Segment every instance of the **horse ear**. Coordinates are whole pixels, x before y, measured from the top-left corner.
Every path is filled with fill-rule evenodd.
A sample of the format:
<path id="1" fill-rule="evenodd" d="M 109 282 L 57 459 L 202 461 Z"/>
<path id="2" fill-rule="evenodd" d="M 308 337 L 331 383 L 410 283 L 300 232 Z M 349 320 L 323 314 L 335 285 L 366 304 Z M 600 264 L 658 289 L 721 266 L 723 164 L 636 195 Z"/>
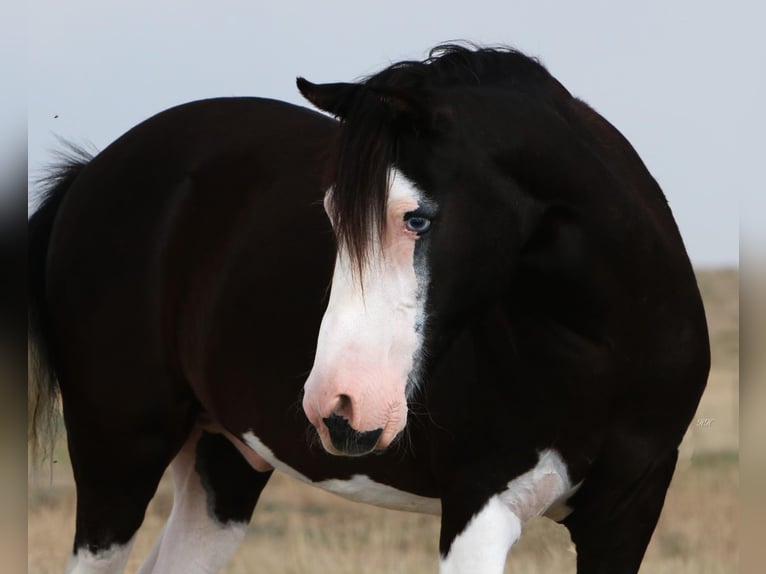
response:
<path id="1" fill-rule="evenodd" d="M 420 131 L 440 132 L 445 130 L 452 116 L 446 109 L 438 108 L 432 109 L 430 96 L 426 93 L 413 93 L 365 84 L 345 83 L 314 84 L 299 76 L 296 81 L 297 86 L 302 95 L 316 107 L 342 119 L 347 117 L 358 98 L 370 98 L 378 105 L 387 110 L 392 122 L 400 128 L 408 127 Z"/>
<path id="2" fill-rule="evenodd" d="M 310 82 L 304 78 L 298 76 L 296 82 L 298 89 L 304 97 L 316 107 L 333 115 L 339 118 L 343 118 L 349 113 L 351 104 L 359 93 L 362 85 L 350 83 L 338 83 L 316 84 Z"/>

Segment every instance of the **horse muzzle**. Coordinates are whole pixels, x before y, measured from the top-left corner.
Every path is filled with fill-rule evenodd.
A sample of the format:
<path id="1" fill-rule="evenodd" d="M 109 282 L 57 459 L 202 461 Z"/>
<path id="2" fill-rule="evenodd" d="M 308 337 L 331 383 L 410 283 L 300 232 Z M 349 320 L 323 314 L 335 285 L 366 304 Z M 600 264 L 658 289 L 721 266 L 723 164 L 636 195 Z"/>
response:
<path id="1" fill-rule="evenodd" d="M 333 414 L 322 419 L 325 426 L 329 434 L 331 444 L 337 454 L 347 456 L 360 456 L 374 451 L 384 429 L 380 428 L 369 431 L 358 431 L 354 429 L 346 418 L 337 414 Z"/>

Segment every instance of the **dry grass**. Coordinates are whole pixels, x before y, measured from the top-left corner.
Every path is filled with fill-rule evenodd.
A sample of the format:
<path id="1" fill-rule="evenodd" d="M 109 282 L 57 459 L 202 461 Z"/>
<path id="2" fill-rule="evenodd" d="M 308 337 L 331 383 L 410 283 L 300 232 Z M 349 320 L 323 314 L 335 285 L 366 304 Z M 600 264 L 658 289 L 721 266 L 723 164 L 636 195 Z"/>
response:
<path id="1" fill-rule="evenodd" d="M 642 573 L 671 574 L 720 574 L 736 572 L 738 558 L 737 511 L 739 479 L 738 466 L 738 322 L 737 273 L 732 271 L 700 273 L 700 284 L 706 301 L 713 345 L 713 368 L 709 385 L 698 412 L 698 419 L 713 419 L 709 426 L 693 424 L 682 449 L 683 456 L 670 489 L 663 514 L 644 561 Z M 349 502 L 276 474 L 263 494 L 244 545 L 224 571 L 230 574 L 271 573 L 275 574 L 350 573 L 402 574 L 437 571 L 438 518 L 390 511 Z M 29 487 L 28 570 L 32 574 L 60 572 L 71 546 L 75 500 L 70 468 L 62 451 L 51 485 L 45 477 L 38 477 L 37 483 Z M 566 529 L 543 518 L 531 522 L 509 558 L 506 571 L 518 574 L 575 573 L 575 555 Z M 148 511 L 146 521 L 138 537 L 128 572 L 134 572 L 153 544 L 172 505 L 171 483 L 165 478 Z"/>

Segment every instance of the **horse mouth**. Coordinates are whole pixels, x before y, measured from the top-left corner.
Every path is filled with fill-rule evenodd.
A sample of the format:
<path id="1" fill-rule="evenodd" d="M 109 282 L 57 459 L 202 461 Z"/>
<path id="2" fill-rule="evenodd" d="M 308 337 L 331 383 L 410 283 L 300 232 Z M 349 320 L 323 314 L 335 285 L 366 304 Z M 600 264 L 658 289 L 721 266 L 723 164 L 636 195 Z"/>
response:
<path id="1" fill-rule="evenodd" d="M 368 454 L 374 451 L 383 432 L 383 428 L 380 428 L 368 431 L 359 431 L 353 428 L 345 417 L 336 414 L 332 414 L 322 419 L 328 431 L 332 450 L 327 449 L 327 444 L 324 448 L 331 454 L 342 456 L 360 456 Z"/>

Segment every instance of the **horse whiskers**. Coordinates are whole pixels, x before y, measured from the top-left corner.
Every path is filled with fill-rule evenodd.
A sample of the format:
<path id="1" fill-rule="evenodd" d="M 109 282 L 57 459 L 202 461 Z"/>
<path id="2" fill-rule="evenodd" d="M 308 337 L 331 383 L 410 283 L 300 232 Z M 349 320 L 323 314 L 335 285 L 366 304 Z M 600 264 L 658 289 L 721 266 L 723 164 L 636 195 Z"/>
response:
<path id="1" fill-rule="evenodd" d="M 302 386 L 298 394 L 298 398 L 290 405 L 288 412 L 293 411 L 293 415 L 299 415 L 303 412 L 303 408 L 302 404 L 304 395 L 305 395 L 305 390 Z"/>
<path id="2" fill-rule="evenodd" d="M 306 444 L 309 450 L 311 450 L 318 445 L 322 449 L 321 441 L 318 433 L 315 428 L 311 425 L 307 425 L 305 429 L 305 438 Z"/>
<path id="3" fill-rule="evenodd" d="M 392 441 L 388 448 L 390 449 L 394 449 L 398 455 L 400 455 L 399 459 L 404 460 L 409 455 L 414 455 L 414 448 L 412 438 L 410 434 L 410 423 L 408 420 L 404 427 Z M 398 421 L 396 416 L 392 416 L 398 409 L 396 404 L 393 402 L 388 403 L 389 420 L 389 424 L 396 424 Z"/>
<path id="4" fill-rule="evenodd" d="M 436 428 L 452 436 L 452 433 L 445 427 L 437 423 L 432 414 L 425 405 L 420 403 L 421 402 L 411 400 L 408 404 L 410 412 L 417 416 L 418 415 L 422 415 L 426 417 L 431 424 Z M 413 407 L 421 407 L 423 410 L 418 410 Z"/>

